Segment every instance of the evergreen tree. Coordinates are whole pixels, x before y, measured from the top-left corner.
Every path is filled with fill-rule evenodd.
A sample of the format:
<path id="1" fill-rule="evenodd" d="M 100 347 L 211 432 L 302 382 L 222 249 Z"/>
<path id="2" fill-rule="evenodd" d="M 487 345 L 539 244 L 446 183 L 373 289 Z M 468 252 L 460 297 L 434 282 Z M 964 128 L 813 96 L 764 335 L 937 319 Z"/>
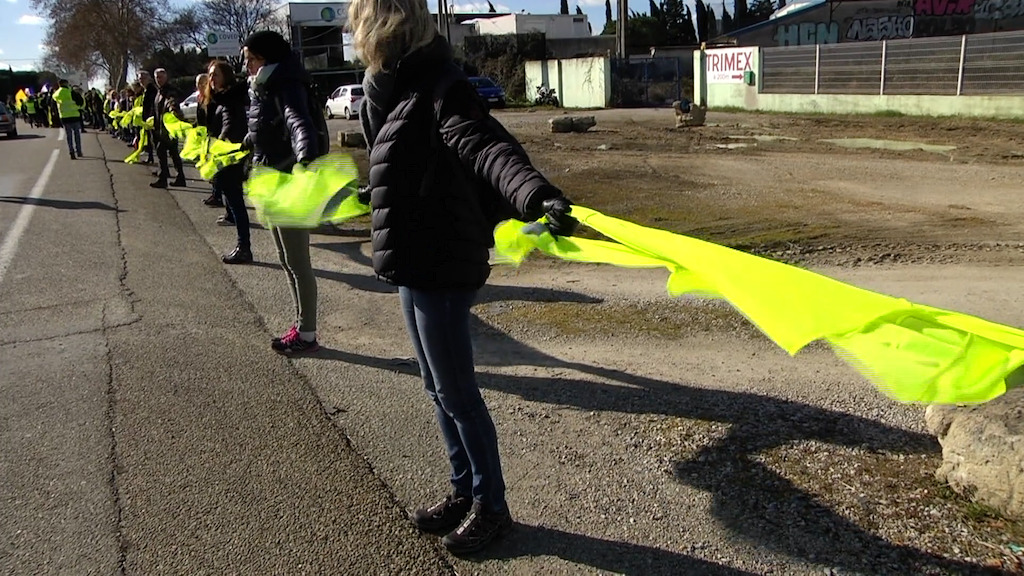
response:
<path id="1" fill-rule="evenodd" d="M 695 0 L 696 18 L 696 22 L 695 35 L 698 43 L 707 42 L 707 14 L 706 5 L 700 0 Z"/>
<path id="2" fill-rule="evenodd" d="M 569 11 L 568 0 L 561 0 L 560 3 L 560 12 L 558 13 L 566 15 L 570 13 Z"/>
<path id="3" fill-rule="evenodd" d="M 497 12 L 494 6 L 490 0 L 487 0 L 488 8 L 488 12 L 491 13 L 495 13 Z"/>
<path id="4" fill-rule="evenodd" d="M 766 21 L 775 10 L 772 0 L 752 0 L 747 13 L 748 19 L 745 25 L 749 26 L 761 22 Z"/>
<path id="5" fill-rule="evenodd" d="M 777 9 L 781 9 L 785 7 L 786 5 L 786 0 L 778 0 L 777 5 Z"/>
<path id="6" fill-rule="evenodd" d="M 749 24 L 748 7 L 746 0 L 734 0 L 733 23 L 734 29 L 740 29 L 745 27 Z"/>
<path id="7" fill-rule="evenodd" d="M 688 6 L 685 9 L 685 16 L 683 24 L 682 45 L 696 45 L 700 43 L 698 30 L 695 29 L 693 15 Z M 697 11 L 699 15 L 702 4 L 701 0 L 696 0 Z"/>
<path id="8" fill-rule="evenodd" d="M 685 6 L 681 0 L 664 0 L 661 10 L 665 27 L 667 44 L 675 46 L 682 45 L 690 45 L 690 40 L 687 34 L 687 30 L 692 28 L 692 23 L 688 29 L 686 10 Z"/>
<path id="9" fill-rule="evenodd" d="M 709 42 L 710 41 L 718 37 L 721 33 L 717 19 L 712 7 L 708 4 L 706 8 L 708 14 L 707 21 L 708 29 L 707 34 Z"/>
<path id="10" fill-rule="evenodd" d="M 576 14 L 579 15 L 583 15 L 584 13 L 578 4 L 577 4 L 575 8 L 576 8 Z"/>
<path id="11" fill-rule="evenodd" d="M 658 5 L 654 0 L 649 0 L 649 15 L 660 22 L 664 23 L 664 17 L 662 11 Z"/>
<path id="12" fill-rule="evenodd" d="M 731 15 L 726 8 L 723 0 L 722 7 L 722 13 L 720 30 L 720 34 L 726 34 L 732 32 L 735 28 L 735 24 Z"/>
<path id="13" fill-rule="evenodd" d="M 613 23 L 613 15 L 610 0 L 606 0 L 605 5 L 605 16 L 606 20 L 605 25 L 606 32 L 609 26 L 609 25 Z"/>

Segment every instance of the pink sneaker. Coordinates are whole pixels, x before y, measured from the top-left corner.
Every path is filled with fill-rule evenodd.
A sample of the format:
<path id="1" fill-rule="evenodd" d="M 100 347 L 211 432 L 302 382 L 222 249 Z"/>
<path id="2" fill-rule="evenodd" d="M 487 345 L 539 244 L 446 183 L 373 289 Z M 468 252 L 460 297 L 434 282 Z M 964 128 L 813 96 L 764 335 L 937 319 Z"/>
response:
<path id="1" fill-rule="evenodd" d="M 278 337 L 272 338 L 272 347 L 276 346 L 282 341 L 294 337 L 298 337 L 298 329 L 296 325 L 292 325 L 282 336 Z"/>
<path id="2" fill-rule="evenodd" d="M 301 339 L 299 331 L 295 331 L 287 335 L 279 341 L 272 344 L 272 348 L 278 353 L 290 356 L 315 352 L 320 349 L 317 340 L 307 341 Z"/>

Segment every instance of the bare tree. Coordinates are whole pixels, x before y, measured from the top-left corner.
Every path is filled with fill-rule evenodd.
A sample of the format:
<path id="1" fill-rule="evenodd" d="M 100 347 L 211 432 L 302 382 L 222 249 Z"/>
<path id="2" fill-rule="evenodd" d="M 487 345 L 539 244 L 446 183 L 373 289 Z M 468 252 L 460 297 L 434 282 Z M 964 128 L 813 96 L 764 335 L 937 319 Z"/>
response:
<path id="1" fill-rule="evenodd" d="M 191 47 L 197 50 L 202 50 L 205 46 L 205 32 L 208 26 L 199 10 L 194 6 L 188 6 L 172 14 L 170 18 L 159 23 L 158 30 L 156 37 L 158 47 L 174 50 L 180 47 Z"/>
<path id="2" fill-rule="evenodd" d="M 120 88 L 125 83 L 129 66 L 141 54 L 149 48 L 153 41 L 154 23 L 159 20 L 160 8 L 156 0 L 33 0 L 33 5 L 48 16 L 50 22 L 46 38 L 50 53 L 49 58 L 52 63 L 59 63 L 67 68 L 93 74 L 101 70 L 107 74 L 109 85 Z"/>
<path id="3" fill-rule="evenodd" d="M 211 28 L 222 29 L 238 33 L 241 40 L 258 30 L 269 28 L 275 28 L 280 25 L 277 21 L 275 10 L 276 5 L 274 0 L 204 0 L 197 5 L 202 21 L 206 22 Z"/>

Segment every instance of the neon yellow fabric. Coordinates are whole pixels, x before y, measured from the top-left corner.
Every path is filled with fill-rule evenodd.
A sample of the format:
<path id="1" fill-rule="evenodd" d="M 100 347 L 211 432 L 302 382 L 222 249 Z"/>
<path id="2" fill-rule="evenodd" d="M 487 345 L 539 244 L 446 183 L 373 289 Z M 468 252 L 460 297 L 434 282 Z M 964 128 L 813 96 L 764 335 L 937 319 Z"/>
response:
<path id="1" fill-rule="evenodd" d="M 205 153 L 196 164 L 202 178 L 209 181 L 221 170 L 227 166 L 239 163 L 249 154 L 249 150 L 241 150 L 241 144 L 229 142 L 215 138 L 210 138 Z"/>
<path id="2" fill-rule="evenodd" d="M 930 307 L 855 287 L 816 273 L 682 235 L 641 226 L 607 216 L 583 206 L 574 206 L 571 213 L 582 223 L 619 243 L 578 238 L 552 237 L 544 228 L 515 221 L 504 222 L 494 230 L 498 263 L 519 264 L 533 248 L 564 259 L 636 267 L 666 267 L 671 273 L 666 287 L 672 296 L 693 293 L 726 299 L 777 344 L 792 355 L 814 340 L 824 339 L 851 365 L 889 396 L 903 402 L 965 404 L 986 402 L 1005 393 L 1007 377 L 1024 363 L 1024 331 L 957 312 Z"/>
<path id="3" fill-rule="evenodd" d="M 335 153 L 323 156 L 311 163 L 308 169 L 296 164 L 291 174 L 264 167 L 256 167 L 245 185 L 246 192 L 255 209 L 258 222 L 268 227 L 311 229 L 328 222 L 336 223 L 369 212 L 369 207 L 353 200 L 358 176 L 356 164 L 348 155 Z"/>
<path id="4" fill-rule="evenodd" d="M 66 87 L 60 87 L 52 96 L 53 100 L 58 103 L 58 112 L 61 119 L 80 118 L 79 106 L 74 101 L 71 90 Z"/>
<path id="5" fill-rule="evenodd" d="M 185 138 L 180 156 L 189 161 L 199 159 L 206 153 L 207 143 L 207 130 L 205 126 L 200 126 L 186 132 Z"/>
<path id="6" fill-rule="evenodd" d="M 172 139 L 183 139 L 189 131 L 195 129 L 190 123 L 179 120 L 173 113 L 168 112 L 163 115 L 162 119 L 165 128 Z"/>
<path id="7" fill-rule="evenodd" d="M 140 133 L 137 148 L 128 156 L 123 161 L 130 164 L 137 163 L 148 142 L 148 130 L 142 130 Z"/>

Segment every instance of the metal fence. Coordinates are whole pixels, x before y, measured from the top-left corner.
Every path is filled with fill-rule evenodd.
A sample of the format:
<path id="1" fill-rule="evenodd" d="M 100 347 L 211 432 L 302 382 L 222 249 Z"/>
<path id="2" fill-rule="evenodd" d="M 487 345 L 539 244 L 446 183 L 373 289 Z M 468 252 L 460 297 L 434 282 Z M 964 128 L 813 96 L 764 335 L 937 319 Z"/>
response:
<path id="1" fill-rule="evenodd" d="M 680 99 L 683 92 L 683 70 L 679 59 L 672 57 L 638 59 L 611 59 L 612 93 L 613 105 L 619 107 L 642 106 L 663 106 Z"/>
<path id="2" fill-rule="evenodd" d="M 768 93 L 809 94 L 955 95 L 1024 94 L 1024 31 L 946 37 L 938 37 L 792 47 L 766 48 L 761 50 L 761 92 Z"/>

